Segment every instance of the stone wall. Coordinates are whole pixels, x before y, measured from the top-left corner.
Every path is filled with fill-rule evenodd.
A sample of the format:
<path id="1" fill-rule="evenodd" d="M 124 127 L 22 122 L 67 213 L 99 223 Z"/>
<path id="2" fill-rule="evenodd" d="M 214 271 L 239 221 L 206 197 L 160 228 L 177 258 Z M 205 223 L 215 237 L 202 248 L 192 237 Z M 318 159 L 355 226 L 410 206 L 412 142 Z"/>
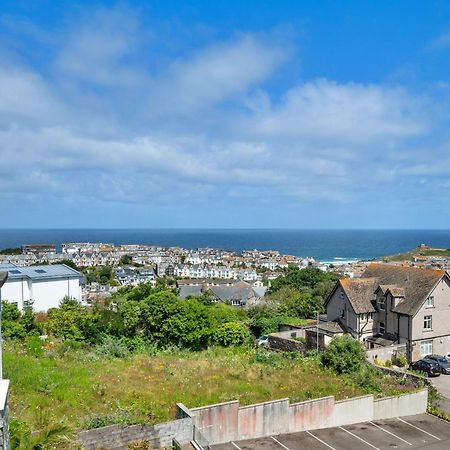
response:
<path id="1" fill-rule="evenodd" d="M 271 349 L 283 351 L 298 351 L 302 352 L 306 351 L 306 343 L 289 338 L 280 336 L 278 335 L 282 333 L 274 333 L 269 335 L 268 342 Z"/>
<path id="2" fill-rule="evenodd" d="M 181 445 L 190 442 L 193 436 L 193 426 L 192 419 L 188 417 L 169 422 L 155 425 L 111 426 L 79 432 L 78 437 L 85 450 L 107 449 L 114 450 L 121 450 L 126 449 L 131 442 L 138 441 L 148 441 L 151 448 L 171 448 L 173 443 L 173 439 L 176 439 Z"/>

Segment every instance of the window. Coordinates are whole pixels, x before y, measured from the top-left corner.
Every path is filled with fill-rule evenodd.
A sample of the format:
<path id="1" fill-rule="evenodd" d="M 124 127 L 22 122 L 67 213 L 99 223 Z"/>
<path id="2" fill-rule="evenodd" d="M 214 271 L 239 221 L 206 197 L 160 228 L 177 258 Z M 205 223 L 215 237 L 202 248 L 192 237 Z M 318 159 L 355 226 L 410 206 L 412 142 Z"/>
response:
<path id="1" fill-rule="evenodd" d="M 428 315 L 424 316 L 424 329 L 427 330 L 431 330 L 432 328 L 432 317 L 431 315 Z"/>
<path id="2" fill-rule="evenodd" d="M 420 345 L 420 352 L 421 356 L 425 356 L 433 353 L 433 342 L 432 340 L 428 340 L 426 341 L 422 341 Z"/>
<path id="3" fill-rule="evenodd" d="M 385 332 L 385 324 L 384 322 L 380 322 L 379 325 L 379 332 L 380 334 L 384 334 Z"/>
<path id="4" fill-rule="evenodd" d="M 380 298 L 378 303 L 379 307 L 380 310 L 384 311 L 385 309 L 385 298 L 381 297 L 383 298 Z"/>
<path id="5" fill-rule="evenodd" d="M 434 296 L 429 296 L 427 299 L 426 304 L 426 308 L 430 308 L 434 307 Z"/>

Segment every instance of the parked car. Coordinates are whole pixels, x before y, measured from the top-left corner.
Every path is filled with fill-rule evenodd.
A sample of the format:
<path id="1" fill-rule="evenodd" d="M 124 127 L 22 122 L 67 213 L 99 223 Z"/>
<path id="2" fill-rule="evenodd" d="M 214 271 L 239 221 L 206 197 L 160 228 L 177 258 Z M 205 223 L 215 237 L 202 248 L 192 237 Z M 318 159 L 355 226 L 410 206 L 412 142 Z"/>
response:
<path id="1" fill-rule="evenodd" d="M 450 374 L 450 360 L 448 357 L 440 355 L 436 355 L 432 354 L 433 355 L 426 355 L 424 359 L 435 361 L 439 366 L 442 374 Z"/>
<path id="2" fill-rule="evenodd" d="M 422 359 L 415 362 L 413 362 L 409 365 L 409 369 L 425 373 L 428 377 L 436 376 L 440 376 L 441 372 L 441 370 L 437 362 L 436 362 L 432 360 Z"/>
<path id="3" fill-rule="evenodd" d="M 268 347 L 269 345 L 269 336 L 267 335 L 262 335 L 258 340 L 257 345 L 260 346 Z"/>

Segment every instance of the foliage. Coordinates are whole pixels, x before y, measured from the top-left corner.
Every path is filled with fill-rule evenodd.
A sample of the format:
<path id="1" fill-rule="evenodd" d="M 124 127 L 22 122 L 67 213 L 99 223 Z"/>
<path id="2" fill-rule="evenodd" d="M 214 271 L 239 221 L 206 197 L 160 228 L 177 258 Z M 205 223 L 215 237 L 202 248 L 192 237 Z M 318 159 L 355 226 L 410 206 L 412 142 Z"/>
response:
<path id="1" fill-rule="evenodd" d="M 354 373 L 360 370 L 366 362 L 366 357 L 364 349 L 360 342 L 348 335 L 338 336 L 333 337 L 329 345 L 322 354 L 322 362 L 325 366 L 334 370 L 339 374 L 346 373 Z"/>
<path id="2" fill-rule="evenodd" d="M 131 255 L 125 254 L 126 255 L 122 255 L 119 261 L 119 265 L 128 265 L 132 264 L 133 260 Z"/>
<path id="3" fill-rule="evenodd" d="M 241 345 L 249 343 L 251 339 L 250 334 L 247 327 L 243 323 L 237 322 L 229 322 L 221 324 L 217 327 L 214 333 L 213 340 L 217 344 L 225 346 L 234 346 Z"/>
<path id="4" fill-rule="evenodd" d="M 18 308 L 16 303 L 9 303 L 6 301 L 2 301 L 2 332 L 4 338 L 16 338 L 23 339 L 28 334 L 34 334 L 38 333 L 38 326 L 36 323 L 34 315 L 31 307 L 26 307 L 22 314 Z"/>
<path id="5" fill-rule="evenodd" d="M 0 254 L 5 255 L 18 255 L 22 254 L 22 250 L 20 247 L 16 247 L 14 248 L 8 248 L 0 249 Z"/>
<path id="6" fill-rule="evenodd" d="M 10 420 L 10 442 L 12 450 L 44 450 L 54 448 L 63 442 L 67 442 L 71 440 L 73 436 L 73 431 L 61 421 L 53 421 L 48 412 L 44 412 L 39 408 L 37 412 L 37 418 L 36 429 L 33 429 L 31 425 L 25 421 L 14 419 Z"/>
<path id="7" fill-rule="evenodd" d="M 272 281 L 271 292 L 275 292 L 285 286 L 290 286 L 299 290 L 306 288 L 313 289 L 321 283 L 330 282 L 332 283 L 331 288 L 338 279 L 337 273 L 333 272 L 326 272 L 316 268 L 310 268 L 300 269 L 294 265 L 285 270 L 285 275 Z"/>
<path id="8" fill-rule="evenodd" d="M 84 269 L 83 272 L 86 278 L 88 284 L 95 282 L 99 283 L 103 285 L 111 283 L 114 279 L 114 275 L 113 271 L 111 267 L 107 265 L 103 266 L 95 266 Z"/>
<path id="9" fill-rule="evenodd" d="M 403 355 L 397 355 L 393 360 L 393 364 L 399 367 L 405 367 L 407 364 L 407 360 L 405 356 Z"/>
<path id="10" fill-rule="evenodd" d="M 319 313 L 323 312 L 323 301 L 322 297 L 313 295 L 312 292 L 302 292 L 290 286 L 286 285 L 273 293 L 270 297 L 270 301 L 276 305 L 276 310 L 279 315 L 308 318 L 309 317 L 314 317 L 319 311 Z"/>

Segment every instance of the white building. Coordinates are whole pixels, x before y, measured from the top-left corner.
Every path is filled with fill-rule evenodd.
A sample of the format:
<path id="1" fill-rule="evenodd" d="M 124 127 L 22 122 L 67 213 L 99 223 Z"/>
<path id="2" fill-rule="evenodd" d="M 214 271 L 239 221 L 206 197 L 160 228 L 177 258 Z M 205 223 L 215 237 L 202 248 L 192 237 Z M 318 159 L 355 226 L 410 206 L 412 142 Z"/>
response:
<path id="1" fill-rule="evenodd" d="M 63 264 L 55 265 L 46 265 L 26 267 L 22 267 L 11 264 L 0 264 L 0 272 L 8 272 L 8 278 L 2 289 L 2 299 L 12 303 L 17 303 L 19 309 L 22 310 L 28 306 L 32 306 L 35 311 L 46 311 L 51 308 L 58 307 L 60 302 L 65 296 L 69 296 L 81 302 L 81 282 L 83 278 L 82 274 L 75 270 Z"/>

